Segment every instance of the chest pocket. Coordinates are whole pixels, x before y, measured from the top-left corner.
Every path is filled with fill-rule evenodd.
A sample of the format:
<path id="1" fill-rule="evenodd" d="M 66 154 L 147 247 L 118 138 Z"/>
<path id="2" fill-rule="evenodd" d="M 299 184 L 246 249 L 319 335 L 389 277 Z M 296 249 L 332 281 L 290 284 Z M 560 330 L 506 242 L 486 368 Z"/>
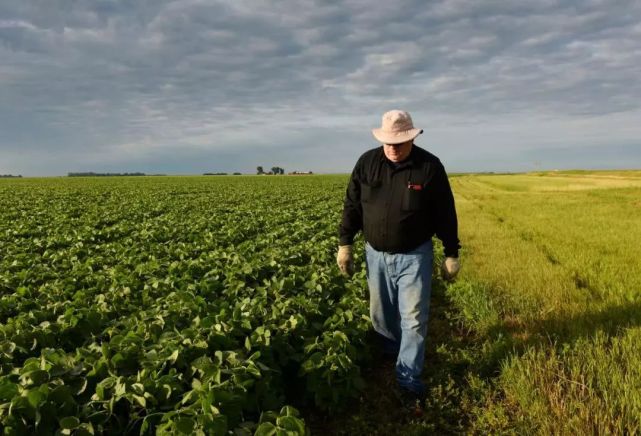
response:
<path id="1" fill-rule="evenodd" d="M 403 191 L 403 195 L 401 205 L 402 210 L 407 211 L 418 211 L 426 209 L 427 197 L 426 188 L 426 184 L 413 184 L 413 188 L 406 186 Z"/>
<path id="2" fill-rule="evenodd" d="M 380 197 L 382 189 L 382 182 L 379 180 L 375 180 L 368 184 L 363 183 L 361 186 L 361 202 L 363 203 L 370 204 L 375 203 L 378 197 Z"/>

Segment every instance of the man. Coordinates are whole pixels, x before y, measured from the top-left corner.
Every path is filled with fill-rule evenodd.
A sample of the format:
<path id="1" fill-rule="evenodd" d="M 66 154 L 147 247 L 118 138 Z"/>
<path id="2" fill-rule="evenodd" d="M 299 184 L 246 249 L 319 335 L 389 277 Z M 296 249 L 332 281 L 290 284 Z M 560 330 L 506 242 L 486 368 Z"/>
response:
<path id="1" fill-rule="evenodd" d="M 341 271 L 350 276 L 353 272 L 352 244 L 356 233 L 362 229 L 365 241 L 367 278 L 370 295 L 370 313 L 374 329 L 382 338 L 386 350 L 396 356 L 396 375 L 402 399 L 411 403 L 417 413 L 421 410 L 425 388 L 420 378 L 424 362 L 433 257 L 432 237 L 434 233 L 444 244 L 445 260 L 441 266 L 442 276 L 451 281 L 459 271 L 458 252 L 457 219 L 454 200 L 445 169 L 437 157 L 412 143 L 423 130 L 414 128 L 411 116 L 406 111 L 392 110 L 383 115 L 381 128 L 372 129 L 373 136 L 384 145 L 365 152 L 357 162 L 350 179 L 345 198 L 337 262 Z"/>

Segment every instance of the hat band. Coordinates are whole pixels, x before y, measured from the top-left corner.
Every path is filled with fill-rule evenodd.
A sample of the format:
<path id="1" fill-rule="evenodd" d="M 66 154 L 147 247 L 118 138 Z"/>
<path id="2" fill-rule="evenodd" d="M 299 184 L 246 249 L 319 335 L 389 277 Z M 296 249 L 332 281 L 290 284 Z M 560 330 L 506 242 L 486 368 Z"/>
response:
<path id="1" fill-rule="evenodd" d="M 412 131 L 416 130 L 418 130 L 414 128 L 410 128 L 410 129 L 398 131 L 399 130 L 380 130 L 381 133 L 386 134 L 390 134 L 395 136 L 399 136 L 407 134 Z"/>

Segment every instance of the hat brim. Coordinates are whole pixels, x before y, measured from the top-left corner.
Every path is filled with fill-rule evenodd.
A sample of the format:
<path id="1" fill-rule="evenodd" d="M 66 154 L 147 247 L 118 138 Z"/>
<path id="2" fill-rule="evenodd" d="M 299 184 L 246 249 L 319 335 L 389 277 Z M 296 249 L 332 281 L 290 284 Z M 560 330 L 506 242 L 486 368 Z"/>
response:
<path id="1" fill-rule="evenodd" d="M 415 128 L 404 131 L 398 132 L 394 132 L 384 131 L 380 128 L 372 128 L 372 133 L 376 140 L 383 144 L 398 144 L 409 141 L 414 139 L 423 132 L 423 129 L 419 129 Z"/>

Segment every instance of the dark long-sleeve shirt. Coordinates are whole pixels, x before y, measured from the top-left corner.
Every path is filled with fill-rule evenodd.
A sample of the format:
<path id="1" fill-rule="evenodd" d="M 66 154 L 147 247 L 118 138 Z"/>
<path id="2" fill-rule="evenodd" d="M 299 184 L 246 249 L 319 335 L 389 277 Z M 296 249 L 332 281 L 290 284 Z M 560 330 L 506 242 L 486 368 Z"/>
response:
<path id="1" fill-rule="evenodd" d="M 409 252 L 435 235 L 443 242 L 445 255 L 449 257 L 458 257 L 459 244 L 456 213 L 453 195 L 444 167 L 437 157 L 413 144 L 409 157 L 401 163 L 393 163 L 385 157 L 382 146 L 368 151 L 360 157 L 352 173 L 346 193 L 342 221 L 340 227 L 340 245 L 351 245 L 357 232 L 362 230 L 366 241 L 376 250 L 394 253 Z"/>

